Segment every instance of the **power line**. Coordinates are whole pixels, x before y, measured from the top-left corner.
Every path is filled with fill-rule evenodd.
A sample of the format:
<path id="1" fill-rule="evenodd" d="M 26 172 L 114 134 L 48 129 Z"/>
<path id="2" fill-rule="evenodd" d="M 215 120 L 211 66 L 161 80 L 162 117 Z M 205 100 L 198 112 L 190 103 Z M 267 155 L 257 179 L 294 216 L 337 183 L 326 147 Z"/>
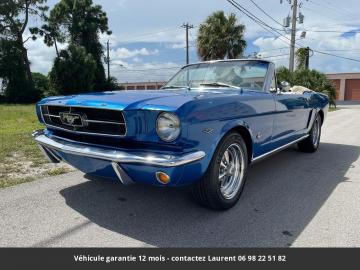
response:
<path id="1" fill-rule="evenodd" d="M 343 31 L 329 30 L 315 30 L 305 29 L 303 30 L 309 32 L 324 33 L 344 33 L 342 34 L 349 33 L 360 33 L 360 30 Z"/>
<path id="2" fill-rule="evenodd" d="M 321 7 L 322 8 L 326 8 L 330 11 L 334 12 L 334 14 L 338 15 L 340 10 L 344 15 L 353 15 L 351 16 L 355 15 L 349 11 L 347 11 L 343 9 L 340 7 L 335 6 L 329 2 L 324 0 L 322 0 L 323 2 L 323 4 L 321 4 L 311 0 L 308 0 L 309 2 L 313 4 Z"/>
<path id="3" fill-rule="evenodd" d="M 282 29 L 277 29 L 271 26 L 260 19 L 255 15 L 234 0 L 225 0 L 228 2 L 248 17 L 259 25 L 267 28 L 273 30 L 271 31 L 277 32 L 277 34 L 286 38 L 288 38 L 276 31 L 282 31 Z"/>
<path id="4" fill-rule="evenodd" d="M 342 56 L 337 55 L 329 53 L 327 53 L 325 52 L 312 49 L 312 51 L 313 51 L 320 54 L 331 56 L 339 58 L 346 59 L 351 61 L 360 62 L 360 59 L 356 59 Z"/>
<path id="5" fill-rule="evenodd" d="M 264 52 L 273 51 L 277 50 L 288 49 L 288 47 L 279 47 L 281 48 L 277 48 L 266 50 L 260 50 L 260 52 Z"/>
<path id="6" fill-rule="evenodd" d="M 354 52 L 360 51 L 360 49 L 324 49 L 321 51 L 336 51 L 347 52 L 351 53 L 349 52 L 353 52 L 356 51 Z"/>
<path id="7" fill-rule="evenodd" d="M 301 30 L 304 31 L 310 32 L 323 33 L 360 33 L 360 30 L 339 31 L 337 30 L 317 30 L 305 29 Z M 279 29 L 273 28 L 276 29 L 278 31 L 287 32 L 287 30 L 285 29 Z"/>
<path id="8" fill-rule="evenodd" d="M 328 11 L 333 13 L 333 14 L 338 16 L 339 14 L 339 10 L 335 10 L 328 6 L 320 4 L 311 0 L 308 0 L 308 2 L 314 5 L 319 6 L 323 9 L 323 8 L 327 8 Z"/>
<path id="9" fill-rule="evenodd" d="M 324 2 L 328 4 L 330 6 L 335 8 L 337 12 L 339 9 L 348 14 L 354 15 L 354 13 L 353 12 L 349 10 L 344 8 L 345 7 L 340 6 L 336 6 L 332 3 L 328 1 L 324 0 L 321 1 Z"/>
<path id="10" fill-rule="evenodd" d="M 141 69 L 129 69 L 124 66 L 121 67 L 124 67 L 126 70 L 131 71 L 140 72 L 145 71 L 149 71 L 164 70 L 168 70 L 181 68 L 182 66 L 167 67 L 161 68 L 157 68 Z"/>
<path id="11" fill-rule="evenodd" d="M 278 31 L 278 30 L 265 23 L 260 19 L 246 9 L 237 2 L 233 0 L 225 0 L 228 2 L 237 9 L 248 17 L 256 23 L 265 30 L 270 33 L 281 41 L 288 45 L 290 44 L 290 39 L 279 32 Z M 283 40 L 282 38 L 284 38 L 289 41 L 287 41 Z M 276 34 L 273 33 L 275 32 Z"/>
<path id="12" fill-rule="evenodd" d="M 162 33 L 172 31 L 177 31 L 181 30 L 177 27 L 168 27 L 170 28 L 166 28 L 158 31 L 144 33 L 136 35 L 126 37 L 126 40 L 124 41 L 119 42 L 122 43 L 127 43 L 135 41 L 140 38 L 143 37 L 147 36 L 151 36 Z"/>
<path id="13" fill-rule="evenodd" d="M 264 58 L 270 58 L 283 56 L 287 56 L 290 54 L 289 53 L 285 54 L 281 54 L 269 56 L 259 57 L 263 59 Z"/>
<path id="14" fill-rule="evenodd" d="M 254 5 L 268 17 L 273 21 L 279 25 L 283 27 L 283 24 L 282 24 L 276 20 L 269 14 L 256 3 L 255 1 L 251 0 L 250 0 Z"/>

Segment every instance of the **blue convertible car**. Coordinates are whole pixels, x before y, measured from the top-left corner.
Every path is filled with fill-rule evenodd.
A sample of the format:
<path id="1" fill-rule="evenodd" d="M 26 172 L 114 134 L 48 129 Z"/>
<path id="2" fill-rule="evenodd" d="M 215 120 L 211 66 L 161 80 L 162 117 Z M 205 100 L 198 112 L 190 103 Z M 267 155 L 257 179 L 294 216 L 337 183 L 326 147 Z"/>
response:
<path id="1" fill-rule="evenodd" d="M 243 189 L 249 164 L 296 143 L 300 151 L 315 152 L 319 145 L 322 124 L 327 113 L 329 103 L 327 96 L 308 90 L 298 92 L 286 91 L 276 78 L 275 64 L 267 61 L 243 59 L 204 62 L 185 66 L 160 90 L 148 91 L 115 91 L 46 98 L 39 102 L 36 107 L 39 121 L 45 125 L 46 129 L 34 132 L 33 136 L 46 156 L 53 162 L 65 161 L 87 174 L 118 180 L 124 184 L 136 182 L 162 186 L 175 186 L 192 185 L 195 198 L 202 204 L 215 209 L 228 209 L 238 201 Z"/>

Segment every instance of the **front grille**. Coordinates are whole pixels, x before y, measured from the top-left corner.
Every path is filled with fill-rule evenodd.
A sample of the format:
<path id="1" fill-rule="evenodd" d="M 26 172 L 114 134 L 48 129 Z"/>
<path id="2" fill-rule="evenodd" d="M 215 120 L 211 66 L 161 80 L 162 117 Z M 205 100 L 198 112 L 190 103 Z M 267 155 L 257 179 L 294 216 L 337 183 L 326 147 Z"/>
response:
<path id="1" fill-rule="evenodd" d="M 124 136 L 126 133 L 126 126 L 124 117 L 122 112 L 117 110 L 81 107 L 42 105 L 41 110 L 44 121 L 47 126 L 64 130 L 80 133 L 117 136 Z"/>

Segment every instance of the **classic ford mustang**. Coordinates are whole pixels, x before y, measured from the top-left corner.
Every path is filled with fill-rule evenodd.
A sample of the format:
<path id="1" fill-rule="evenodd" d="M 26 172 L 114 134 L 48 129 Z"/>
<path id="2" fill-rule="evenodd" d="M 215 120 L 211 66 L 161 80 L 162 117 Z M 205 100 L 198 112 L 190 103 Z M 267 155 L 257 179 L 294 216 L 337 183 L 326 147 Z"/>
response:
<path id="1" fill-rule="evenodd" d="M 315 152 L 319 146 L 321 127 L 328 110 L 328 99 L 325 95 L 308 90 L 290 92 L 283 88 L 284 84 L 277 83 L 275 66 L 272 62 L 256 59 L 226 60 L 205 62 L 184 66 L 161 90 L 147 91 L 115 91 L 46 98 L 35 105 L 39 121 L 45 125 L 46 129 L 34 132 L 33 136 L 43 152 L 52 162 L 64 161 L 87 174 L 118 180 L 125 185 L 135 182 L 163 186 L 175 186 L 192 185 L 193 194 L 200 203 L 214 209 L 228 209 L 237 202 L 242 192 L 249 164 L 296 143 L 300 151 Z"/>

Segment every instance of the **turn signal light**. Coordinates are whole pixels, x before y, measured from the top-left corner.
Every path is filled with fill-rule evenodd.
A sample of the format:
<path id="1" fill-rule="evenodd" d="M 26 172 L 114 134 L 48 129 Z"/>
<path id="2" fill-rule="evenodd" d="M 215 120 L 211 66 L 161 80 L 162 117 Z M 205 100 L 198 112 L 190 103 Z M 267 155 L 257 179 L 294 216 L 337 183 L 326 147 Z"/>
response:
<path id="1" fill-rule="evenodd" d="M 156 178 L 160 183 L 164 184 L 168 184 L 170 182 L 170 178 L 166 173 L 162 172 L 156 172 Z"/>

